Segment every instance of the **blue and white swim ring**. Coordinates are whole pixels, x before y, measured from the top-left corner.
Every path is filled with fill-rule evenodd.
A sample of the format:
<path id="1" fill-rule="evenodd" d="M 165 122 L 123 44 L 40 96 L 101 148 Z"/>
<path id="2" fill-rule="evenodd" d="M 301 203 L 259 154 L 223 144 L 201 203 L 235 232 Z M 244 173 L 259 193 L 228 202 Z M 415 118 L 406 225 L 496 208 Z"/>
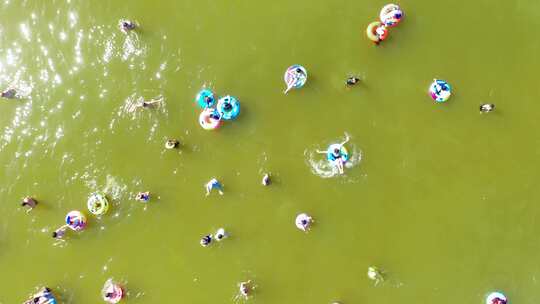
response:
<path id="1" fill-rule="evenodd" d="M 343 145 L 337 144 L 333 144 L 328 147 L 327 152 L 327 159 L 332 163 L 333 163 L 338 159 L 340 158 L 345 162 L 349 160 L 349 155 L 347 150 Z M 335 157 L 334 153 L 335 148 L 340 150 L 340 157 Z"/>
<path id="2" fill-rule="evenodd" d="M 196 99 L 197 104 L 202 108 L 208 108 L 214 106 L 216 102 L 213 92 L 207 89 L 203 89 L 197 94 Z"/>
<path id="3" fill-rule="evenodd" d="M 240 104 L 238 100 L 234 97 L 229 95 L 226 96 L 219 99 L 217 105 L 217 109 L 221 116 L 223 120 L 232 120 L 236 118 L 240 113 Z"/>
<path id="4" fill-rule="evenodd" d="M 433 100 L 437 101 L 438 102 L 443 102 L 447 101 L 450 97 L 452 92 L 452 88 L 446 81 L 442 80 L 434 79 L 433 83 L 431 84 L 429 89 L 429 93 Z"/>

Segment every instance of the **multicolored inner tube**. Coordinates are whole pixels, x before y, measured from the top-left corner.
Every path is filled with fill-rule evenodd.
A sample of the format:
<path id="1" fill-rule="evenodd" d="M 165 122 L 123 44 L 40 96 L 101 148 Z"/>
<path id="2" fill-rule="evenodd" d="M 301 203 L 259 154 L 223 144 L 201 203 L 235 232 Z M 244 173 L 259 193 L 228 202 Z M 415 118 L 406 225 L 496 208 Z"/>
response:
<path id="1" fill-rule="evenodd" d="M 92 214 L 97 215 L 102 215 L 106 213 L 108 211 L 109 207 L 109 203 L 104 193 L 98 192 L 94 192 L 96 193 L 92 193 L 88 199 L 87 204 L 88 209 Z"/>
<path id="2" fill-rule="evenodd" d="M 369 39 L 374 42 L 377 43 L 386 39 L 388 35 L 388 31 L 386 27 L 380 22 L 379 21 L 375 21 L 371 23 L 370 23 L 367 28 L 366 30 L 366 34 Z"/>
<path id="3" fill-rule="evenodd" d="M 105 302 L 115 304 L 121 301 L 124 296 L 124 292 L 121 286 L 110 279 L 105 283 L 105 284 L 102 290 L 102 296 Z"/>
<path id="4" fill-rule="evenodd" d="M 57 300 L 56 299 L 50 290 L 46 288 L 42 288 L 39 292 L 33 295 L 31 300 L 25 302 L 25 304 L 29 303 L 34 304 L 34 303 L 45 304 L 57 304 Z"/>
<path id="5" fill-rule="evenodd" d="M 505 304 L 507 303 L 507 299 L 505 295 L 499 292 L 491 292 L 486 298 L 486 304 Z"/>
<path id="6" fill-rule="evenodd" d="M 208 108 L 204 110 L 200 114 L 199 118 L 199 122 L 202 128 L 206 130 L 213 130 L 218 128 L 221 124 L 221 115 L 216 109 Z"/>
<path id="7" fill-rule="evenodd" d="M 307 80 L 307 71 L 303 66 L 295 64 L 295 65 L 290 66 L 286 71 L 284 75 L 284 80 L 287 86 L 287 88 L 285 92 L 286 93 L 291 89 L 298 89 L 304 86 Z"/>
<path id="8" fill-rule="evenodd" d="M 344 163 L 348 161 L 349 157 L 349 155 L 347 149 L 343 146 L 339 144 L 333 144 L 328 147 L 327 152 L 327 159 L 332 163 L 336 162 L 340 158 Z M 340 151 L 338 156 L 335 155 L 334 152 L 337 148 Z"/>
<path id="9" fill-rule="evenodd" d="M 429 89 L 429 93 L 433 100 L 437 101 L 438 102 L 444 102 L 448 100 L 450 98 L 452 90 L 451 86 L 445 81 L 443 80 L 439 80 L 435 79 L 432 84 L 431 84 Z"/>
<path id="10" fill-rule="evenodd" d="M 218 100 L 217 109 L 217 110 L 221 116 L 222 119 L 227 120 L 232 120 L 236 118 L 240 113 L 240 103 L 235 97 L 228 95 L 224 97 L 223 97 Z"/>
<path id="11" fill-rule="evenodd" d="M 197 104 L 202 108 L 209 108 L 214 106 L 216 102 L 213 92 L 207 89 L 203 89 L 197 94 L 196 99 Z"/>
<path id="12" fill-rule="evenodd" d="M 380 13 L 380 19 L 383 24 L 388 27 L 392 27 L 396 26 L 400 22 L 403 17 L 403 13 L 398 5 L 394 4 L 388 4 L 383 7 Z"/>
<path id="13" fill-rule="evenodd" d="M 75 211 L 70 211 L 66 216 L 65 220 L 68 227 L 75 231 L 80 231 L 85 229 L 87 224 L 87 220 L 85 216 L 82 212 L 74 210 Z"/>

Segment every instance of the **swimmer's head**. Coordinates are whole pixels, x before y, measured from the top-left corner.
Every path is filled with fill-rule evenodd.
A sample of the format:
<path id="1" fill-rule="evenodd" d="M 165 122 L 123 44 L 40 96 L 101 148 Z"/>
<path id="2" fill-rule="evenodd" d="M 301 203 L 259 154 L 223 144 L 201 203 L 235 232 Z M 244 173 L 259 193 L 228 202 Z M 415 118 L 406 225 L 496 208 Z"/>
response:
<path id="1" fill-rule="evenodd" d="M 58 237 L 56 236 L 58 235 L 56 231 L 52 232 L 52 237 L 54 238 Z"/>
<path id="2" fill-rule="evenodd" d="M 340 149 L 339 148 L 335 148 L 334 150 L 334 154 L 339 155 L 340 153 Z"/>

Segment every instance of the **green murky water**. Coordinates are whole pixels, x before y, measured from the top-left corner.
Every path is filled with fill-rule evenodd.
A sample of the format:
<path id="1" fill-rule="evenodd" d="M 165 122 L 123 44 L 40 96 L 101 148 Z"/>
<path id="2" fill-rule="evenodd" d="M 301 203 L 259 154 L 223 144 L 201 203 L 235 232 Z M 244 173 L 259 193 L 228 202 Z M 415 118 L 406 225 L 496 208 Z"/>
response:
<path id="1" fill-rule="evenodd" d="M 0 304 L 20 303 L 39 286 L 51 286 L 63 303 L 100 303 L 100 287 L 111 277 L 125 284 L 129 303 L 232 303 L 245 301 L 236 298 L 239 282 L 251 279 L 257 286 L 250 303 L 328 303 L 334 299 L 346 303 L 482 303 L 489 290 L 503 290 L 513 303 L 537 303 L 540 244 L 538 166 L 540 152 L 537 77 L 540 42 L 534 31 L 539 25 L 539 1 L 400 1 L 407 17 L 378 48 L 365 38 L 365 26 L 377 17 L 383 1 L 173 1 L 48 1 L 4 0 L 0 5 L 0 86 L 15 86 L 24 99 L 0 102 Z M 201 87 L 211 87 L 219 96 L 230 94 L 238 97 L 243 107 L 239 119 L 214 132 L 203 131 L 198 124 L 199 110 L 192 100 Z M 67 242 L 55 242 L 49 234 L 62 224 L 65 214 L 72 209 L 86 210 L 86 198 L 97 189 L 106 192 L 114 206 L 103 218 L 90 217 L 87 231 L 69 234 Z M 352 138 L 347 146 L 355 158 L 345 176 L 325 178 L 324 157 L 313 152 L 343 138 L 347 132 Z M 284 95 L 283 71 L 294 62 L 307 67 L 310 77 L 305 88 Z M 425 93 L 434 76 L 448 80 L 454 86 L 454 95 L 446 104 L 435 104 Z M 224 226 L 231 238 L 203 249 L 198 239 Z M 216 175 L 225 186 L 225 195 L 205 198 L 203 184 Z M 295 228 L 294 219 L 302 211 L 314 216 L 316 224 L 308 235 Z M 164 96 L 163 104 L 155 109 L 130 111 L 138 99 Z M 127 36 L 116 28 L 119 18 L 134 18 L 142 28 Z M 386 282 L 375 285 L 365 274 L 371 264 L 386 270 Z M 35 196 L 41 203 L 28 214 L 18 204 L 25 195 Z M 184 145 L 178 151 L 164 150 L 163 143 L 169 137 L 179 138 Z M 136 192 L 149 189 L 154 197 L 146 206 L 134 200 Z M 480 116 L 477 106 L 485 101 L 497 104 L 496 112 Z M 363 82 L 350 90 L 344 87 L 344 78 L 357 74 Z M 275 181 L 269 188 L 260 186 L 262 173 L 271 171 Z"/>

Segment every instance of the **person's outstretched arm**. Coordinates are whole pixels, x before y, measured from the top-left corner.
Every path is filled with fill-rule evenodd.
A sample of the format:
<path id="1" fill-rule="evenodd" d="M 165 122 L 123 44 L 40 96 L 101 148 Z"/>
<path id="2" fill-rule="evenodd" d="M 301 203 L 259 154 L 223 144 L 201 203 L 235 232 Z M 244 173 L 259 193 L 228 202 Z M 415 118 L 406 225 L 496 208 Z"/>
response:
<path id="1" fill-rule="evenodd" d="M 349 140 L 350 139 L 348 135 L 346 133 L 345 137 L 346 135 L 345 141 L 344 141 L 341 143 L 340 144 L 341 146 L 347 143 Z"/>

